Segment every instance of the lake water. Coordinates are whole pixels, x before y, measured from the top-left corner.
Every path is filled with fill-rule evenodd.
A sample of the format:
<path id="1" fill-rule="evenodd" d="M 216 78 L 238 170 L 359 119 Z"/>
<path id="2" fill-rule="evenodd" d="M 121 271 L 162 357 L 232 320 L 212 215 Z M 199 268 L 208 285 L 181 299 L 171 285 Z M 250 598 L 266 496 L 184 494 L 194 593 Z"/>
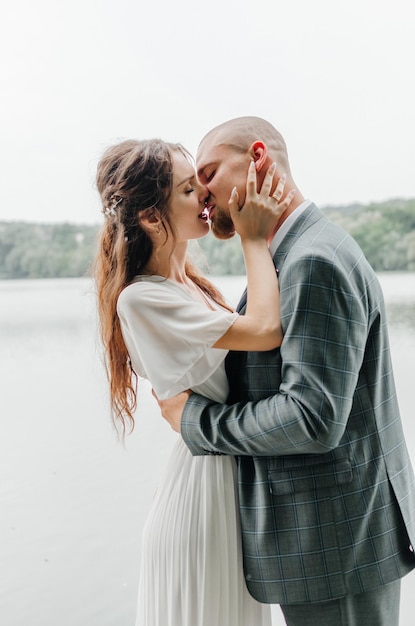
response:
<path id="1" fill-rule="evenodd" d="M 110 422 L 107 391 L 97 336 L 92 282 L 87 279 L 0 281 L 0 369 L 1 403 L 0 438 L 0 625 L 6 626 L 134 626 L 134 620 L 142 528 L 159 476 L 176 436 L 159 415 L 148 384 L 141 385 L 136 427 L 124 446 L 118 443 Z M 415 274 L 380 274 L 388 307 L 393 360 L 404 425 L 411 456 L 415 460 L 415 428 L 412 391 L 415 367 Z M 401 626 L 412 626 L 411 591 L 414 587 L 415 576 L 411 574 L 403 580 Z M 215 281 L 231 302 L 236 303 L 246 280 L 241 277 L 222 277 Z M 284 623 L 275 609 L 275 626 Z"/>

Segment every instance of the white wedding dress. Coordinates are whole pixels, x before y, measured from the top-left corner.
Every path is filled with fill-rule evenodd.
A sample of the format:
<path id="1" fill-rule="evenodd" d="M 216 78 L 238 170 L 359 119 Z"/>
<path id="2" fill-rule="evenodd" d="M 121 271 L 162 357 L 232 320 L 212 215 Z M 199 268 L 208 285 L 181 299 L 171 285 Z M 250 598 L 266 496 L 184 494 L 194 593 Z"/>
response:
<path id="1" fill-rule="evenodd" d="M 144 529 L 136 626 L 271 626 L 270 607 L 254 600 L 247 591 L 243 571 L 239 515 L 236 487 L 236 465 L 233 457 L 213 455 L 193 457 L 180 437 L 173 449 L 159 486 Z M 196 301 L 178 283 L 158 277 L 140 276 L 121 293 L 118 308 L 123 335 L 134 369 L 138 375 L 149 379 L 161 400 L 189 388 L 218 402 L 225 402 L 228 390 L 224 364 L 225 351 L 211 348 L 236 319 L 237 314 L 224 310 L 213 302 L 208 306 Z"/>

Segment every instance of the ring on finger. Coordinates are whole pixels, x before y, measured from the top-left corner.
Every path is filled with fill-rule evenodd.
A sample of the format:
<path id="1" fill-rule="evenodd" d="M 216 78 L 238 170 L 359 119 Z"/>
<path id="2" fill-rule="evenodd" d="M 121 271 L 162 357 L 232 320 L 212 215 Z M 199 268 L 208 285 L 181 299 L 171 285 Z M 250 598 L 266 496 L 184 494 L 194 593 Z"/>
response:
<path id="1" fill-rule="evenodd" d="M 278 202 L 280 201 L 281 195 L 279 194 L 274 193 L 272 196 L 272 198 L 276 200 Z"/>

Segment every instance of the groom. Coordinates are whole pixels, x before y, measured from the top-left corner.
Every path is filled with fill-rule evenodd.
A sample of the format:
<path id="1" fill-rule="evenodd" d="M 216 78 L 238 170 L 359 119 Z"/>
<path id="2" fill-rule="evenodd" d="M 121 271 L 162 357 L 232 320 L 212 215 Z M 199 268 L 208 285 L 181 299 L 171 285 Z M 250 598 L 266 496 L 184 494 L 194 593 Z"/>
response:
<path id="1" fill-rule="evenodd" d="M 261 602 L 280 604 L 288 626 L 398 626 L 400 579 L 415 567 L 415 496 L 414 477 L 404 439 L 394 385 L 383 298 L 377 278 L 353 238 L 327 220 L 321 211 L 298 192 L 279 222 L 270 249 L 279 276 L 284 340 L 280 349 L 258 353 L 231 352 L 226 360 L 231 392 L 226 406 L 189 392 L 159 403 L 164 416 L 181 435 L 194 455 L 225 454 L 237 456 L 245 578 L 251 594 Z M 253 117 L 233 119 L 211 130 L 200 143 L 197 159 L 198 176 L 209 189 L 209 207 L 213 231 L 223 239 L 234 232 L 226 204 L 235 183 L 243 205 L 248 162 L 255 161 L 259 185 L 272 162 L 278 163 L 275 185 L 284 171 L 287 175 L 284 194 L 297 187 L 292 179 L 285 143 L 278 131 L 265 120 Z M 243 314 L 247 295 L 243 295 L 237 310 Z"/>

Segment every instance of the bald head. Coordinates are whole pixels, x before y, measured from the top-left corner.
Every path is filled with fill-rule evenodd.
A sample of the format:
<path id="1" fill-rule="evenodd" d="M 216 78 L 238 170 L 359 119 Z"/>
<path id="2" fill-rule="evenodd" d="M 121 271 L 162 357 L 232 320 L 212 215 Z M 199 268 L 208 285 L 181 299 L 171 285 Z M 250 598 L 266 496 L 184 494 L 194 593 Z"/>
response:
<path id="1" fill-rule="evenodd" d="M 271 156 L 284 170 L 288 175 L 289 171 L 288 155 L 285 142 L 281 134 L 275 129 L 273 125 L 261 118 L 252 116 L 246 116 L 229 120 L 217 126 L 207 133 L 200 143 L 199 150 L 206 145 L 226 146 L 240 152 L 247 152 L 255 141 L 261 141 L 266 144 Z"/>

